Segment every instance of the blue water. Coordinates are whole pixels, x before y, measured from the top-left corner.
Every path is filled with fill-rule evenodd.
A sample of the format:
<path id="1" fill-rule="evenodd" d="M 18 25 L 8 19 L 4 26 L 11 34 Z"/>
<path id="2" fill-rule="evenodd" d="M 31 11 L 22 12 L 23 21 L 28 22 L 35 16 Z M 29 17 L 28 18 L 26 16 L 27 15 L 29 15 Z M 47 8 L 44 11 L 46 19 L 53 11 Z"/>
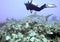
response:
<path id="1" fill-rule="evenodd" d="M 6 18 L 10 18 L 21 19 L 25 17 L 27 17 L 25 16 L 32 14 L 30 12 L 26 10 L 24 3 L 25 2 L 29 1 L 27 0 L 0 0 L 0 21 L 4 21 Z M 37 14 L 42 15 L 54 14 L 55 16 L 60 17 L 60 0 L 40 0 L 36 1 L 38 0 L 33 0 L 34 3 L 35 1 L 36 5 L 37 3 L 39 7 L 40 6 L 46 3 L 46 4 L 49 3 L 54 4 L 58 7 L 54 8 L 51 8 L 53 9 L 49 8 L 51 9 L 45 9 L 39 12 L 37 12 Z"/>

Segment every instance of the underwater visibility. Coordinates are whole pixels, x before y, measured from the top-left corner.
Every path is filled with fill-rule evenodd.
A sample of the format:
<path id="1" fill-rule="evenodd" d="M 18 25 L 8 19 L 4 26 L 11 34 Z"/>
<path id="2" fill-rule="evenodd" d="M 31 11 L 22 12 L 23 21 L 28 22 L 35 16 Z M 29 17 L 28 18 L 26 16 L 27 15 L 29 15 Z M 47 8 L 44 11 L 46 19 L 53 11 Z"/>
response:
<path id="1" fill-rule="evenodd" d="M 0 22 L 0 42 L 60 42 L 60 21 L 58 18 L 57 20 L 57 16 L 56 18 L 53 14 L 49 14 L 45 16 L 43 15 L 38 15 L 36 12 L 32 14 L 33 11 L 35 11 L 39 12 L 44 9 L 47 8 L 54 8 L 57 6 L 53 4 L 44 4 L 40 7 L 38 7 L 38 5 L 33 4 L 32 0 L 31 1 L 30 3 L 28 0 L 28 3 L 24 3 L 24 4 L 26 8 L 26 10 L 30 10 L 31 15 L 29 15 L 20 20 L 17 20 L 13 18 L 9 19 L 7 17 L 6 21 L 2 22 Z"/>

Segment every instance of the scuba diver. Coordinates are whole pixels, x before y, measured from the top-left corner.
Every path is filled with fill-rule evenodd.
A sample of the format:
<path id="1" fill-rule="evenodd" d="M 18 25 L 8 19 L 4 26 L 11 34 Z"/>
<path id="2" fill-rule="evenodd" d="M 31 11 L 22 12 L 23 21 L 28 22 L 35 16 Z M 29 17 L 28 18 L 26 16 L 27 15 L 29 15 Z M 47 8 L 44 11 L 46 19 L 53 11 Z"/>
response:
<path id="1" fill-rule="evenodd" d="M 35 5 L 32 1 L 32 0 L 31 1 L 30 3 L 28 0 L 28 3 L 24 3 L 26 7 L 27 10 L 30 10 L 31 14 L 33 9 L 35 11 L 40 11 L 44 9 L 45 8 L 52 8 L 57 7 L 53 4 L 45 4 L 40 7 L 37 6 L 39 5 Z"/>

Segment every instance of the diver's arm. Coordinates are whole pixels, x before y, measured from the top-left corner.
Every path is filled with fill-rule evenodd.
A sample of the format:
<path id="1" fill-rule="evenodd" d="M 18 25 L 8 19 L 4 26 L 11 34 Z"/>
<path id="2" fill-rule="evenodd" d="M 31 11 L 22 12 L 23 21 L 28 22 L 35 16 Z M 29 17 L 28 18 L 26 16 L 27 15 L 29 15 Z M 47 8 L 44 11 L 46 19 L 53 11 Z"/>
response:
<path id="1" fill-rule="evenodd" d="M 32 10 L 30 10 L 30 13 L 32 13 Z"/>
<path id="2" fill-rule="evenodd" d="M 31 0 L 30 4 L 31 3 L 32 3 L 33 0 Z"/>

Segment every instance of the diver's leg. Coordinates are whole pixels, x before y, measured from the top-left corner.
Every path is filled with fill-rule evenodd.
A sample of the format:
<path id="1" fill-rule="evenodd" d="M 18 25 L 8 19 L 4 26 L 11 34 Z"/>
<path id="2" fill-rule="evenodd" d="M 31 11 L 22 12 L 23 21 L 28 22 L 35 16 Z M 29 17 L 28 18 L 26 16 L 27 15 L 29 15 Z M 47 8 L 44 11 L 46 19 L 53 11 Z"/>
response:
<path id="1" fill-rule="evenodd" d="M 40 11 L 45 8 L 46 8 L 46 4 L 42 5 L 39 9 L 39 11 Z"/>
<path id="2" fill-rule="evenodd" d="M 39 9 L 39 11 L 40 11 L 45 8 L 52 8 L 57 7 L 53 4 L 46 4 L 42 5 Z"/>

